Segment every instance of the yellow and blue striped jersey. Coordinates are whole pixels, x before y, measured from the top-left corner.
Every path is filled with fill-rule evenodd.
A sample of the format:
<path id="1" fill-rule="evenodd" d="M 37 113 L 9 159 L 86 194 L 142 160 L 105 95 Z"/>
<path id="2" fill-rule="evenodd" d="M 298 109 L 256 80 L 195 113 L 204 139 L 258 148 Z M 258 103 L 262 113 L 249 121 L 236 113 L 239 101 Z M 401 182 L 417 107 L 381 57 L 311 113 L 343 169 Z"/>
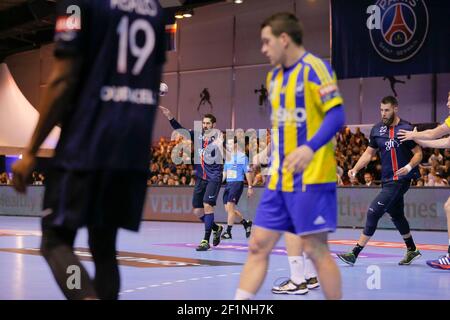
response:
<path id="1" fill-rule="evenodd" d="M 288 68 L 277 67 L 270 72 L 267 77 L 267 83 L 272 109 L 272 150 L 270 174 L 268 185 L 269 190 L 280 190 L 286 192 L 298 191 L 313 188 L 323 189 L 336 187 L 336 162 L 334 154 L 334 139 L 323 146 L 317 151 L 308 167 L 301 174 L 293 174 L 282 169 L 283 161 L 288 154 L 311 139 L 319 129 L 327 112 L 334 107 L 344 104 L 338 89 L 336 76 L 328 63 L 317 57 L 307 51 L 297 63 Z"/>
<path id="2" fill-rule="evenodd" d="M 450 129 L 450 116 L 446 118 L 445 123 Z"/>

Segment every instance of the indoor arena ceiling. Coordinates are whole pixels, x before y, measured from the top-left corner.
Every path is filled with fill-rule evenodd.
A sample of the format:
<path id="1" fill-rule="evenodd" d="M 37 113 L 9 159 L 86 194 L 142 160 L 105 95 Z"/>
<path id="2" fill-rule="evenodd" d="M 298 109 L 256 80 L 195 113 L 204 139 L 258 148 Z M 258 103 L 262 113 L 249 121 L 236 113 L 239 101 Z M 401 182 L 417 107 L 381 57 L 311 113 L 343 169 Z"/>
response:
<path id="1" fill-rule="evenodd" d="M 53 31 L 55 19 L 55 14 L 56 0 L 0 0 L 0 62 L 7 56 L 19 52 L 38 48 L 42 45 L 51 42 L 53 38 Z M 160 2 L 163 7 L 168 8 L 168 14 L 173 14 L 180 9 L 190 9 L 218 2 L 222 2 L 226 0 L 161 0 Z"/>

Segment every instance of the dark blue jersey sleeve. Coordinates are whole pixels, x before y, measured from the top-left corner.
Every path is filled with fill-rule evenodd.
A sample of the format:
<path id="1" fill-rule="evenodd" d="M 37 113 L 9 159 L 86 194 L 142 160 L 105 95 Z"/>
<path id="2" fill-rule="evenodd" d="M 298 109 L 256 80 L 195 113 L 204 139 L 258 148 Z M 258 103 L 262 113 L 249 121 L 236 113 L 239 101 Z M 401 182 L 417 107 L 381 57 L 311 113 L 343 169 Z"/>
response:
<path id="1" fill-rule="evenodd" d="M 376 140 L 374 134 L 374 128 L 375 128 L 374 126 L 371 130 L 369 138 L 369 145 L 371 148 L 378 149 L 378 144 L 377 146 Z"/>
<path id="2" fill-rule="evenodd" d="M 415 141 L 413 140 L 409 140 L 402 143 L 405 144 L 407 148 L 411 150 L 415 148 L 417 145 Z M 410 123 L 405 130 L 412 131 L 413 131 L 414 128 Z"/>
<path id="3" fill-rule="evenodd" d="M 194 139 L 194 134 L 193 130 L 191 130 L 184 128 L 175 118 L 171 118 L 173 119 L 169 120 L 170 124 L 171 124 L 172 128 L 176 130 L 179 129 L 187 130 L 189 132 L 191 140 L 192 139 Z"/>
<path id="4" fill-rule="evenodd" d="M 322 124 L 319 130 L 306 144 L 315 152 L 332 139 L 345 123 L 345 117 L 344 110 L 342 105 L 339 105 L 329 110 L 328 110 L 326 114 Z"/>

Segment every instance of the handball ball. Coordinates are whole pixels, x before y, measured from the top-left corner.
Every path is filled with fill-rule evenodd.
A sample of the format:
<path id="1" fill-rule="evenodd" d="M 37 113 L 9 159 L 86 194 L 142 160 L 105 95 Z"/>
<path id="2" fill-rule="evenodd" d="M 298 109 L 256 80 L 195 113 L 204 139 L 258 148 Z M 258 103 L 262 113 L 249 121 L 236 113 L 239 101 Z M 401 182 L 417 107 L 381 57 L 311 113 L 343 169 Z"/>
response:
<path id="1" fill-rule="evenodd" d="M 160 96 L 165 96 L 168 92 L 168 88 L 167 84 L 163 83 L 161 83 L 160 86 Z"/>

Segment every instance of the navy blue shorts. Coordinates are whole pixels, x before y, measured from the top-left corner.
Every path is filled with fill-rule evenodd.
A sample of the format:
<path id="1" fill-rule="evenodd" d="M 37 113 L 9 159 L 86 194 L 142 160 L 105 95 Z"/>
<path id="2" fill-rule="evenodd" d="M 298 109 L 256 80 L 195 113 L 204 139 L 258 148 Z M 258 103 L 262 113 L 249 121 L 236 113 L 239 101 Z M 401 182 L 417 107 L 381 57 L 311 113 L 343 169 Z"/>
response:
<path id="1" fill-rule="evenodd" d="M 140 225 L 147 188 L 147 173 L 136 171 L 87 171 L 83 172 L 54 169 L 49 172 L 46 181 L 46 187 L 43 204 L 44 215 L 43 222 L 47 225 L 65 227 L 74 230 L 84 226 L 95 227 L 111 227 L 122 228 L 137 231 Z"/>
<path id="2" fill-rule="evenodd" d="M 219 193 L 221 185 L 221 181 L 209 181 L 196 177 L 196 181 L 194 189 L 193 200 L 192 199 L 193 208 L 204 208 L 204 202 L 212 206 L 215 206 L 217 201 L 217 197 Z"/>
<path id="3" fill-rule="evenodd" d="M 382 188 L 381 191 L 372 202 L 369 208 L 369 213 L 377 215 L 380 219 L 384 213 L 388 212 L 391 217 L 405 216 L 404 209 L 404 194 L 410 189 L 411 179 L 402 179 L 398 181 L 392 181 L 382 184 Z"/>
<path id="4" fill-rule="evenodd" d="M 223 195 L 223 201 L 224 205 L 228 203 L 228 202 L 232 202 L 236 204 L 238 204 L 240 198 L 243 192 L 244 188 L 244 182 L 242 181 L 236 181 L 234 182 L 228 182 L 225 187 L 225 189 Z"/>

